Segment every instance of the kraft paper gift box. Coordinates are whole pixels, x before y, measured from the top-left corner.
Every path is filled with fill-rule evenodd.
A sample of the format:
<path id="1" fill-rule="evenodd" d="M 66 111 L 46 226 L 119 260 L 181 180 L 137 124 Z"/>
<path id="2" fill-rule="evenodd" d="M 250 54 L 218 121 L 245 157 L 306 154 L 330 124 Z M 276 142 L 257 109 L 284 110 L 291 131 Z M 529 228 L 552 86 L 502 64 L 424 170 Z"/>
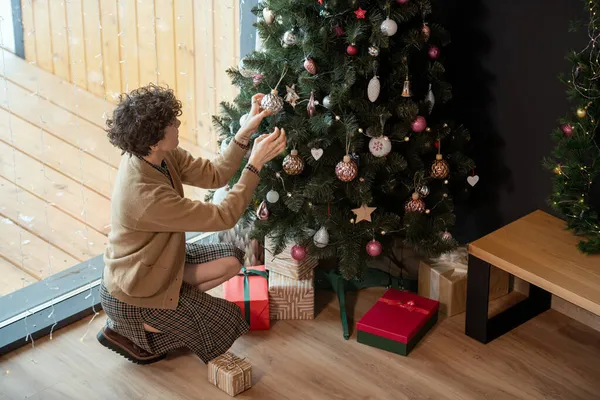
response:
<path id="1" fill-rule="evenodd" d="M 314 272 L 312 269 L 306 278 L 301 280 L 297 280 L 274 272 L 270 272 L 269 277 L 269 287 L 270 315 L 272 320 L 305 320 L 314 319 Z"/>
<path id="2" fill-rule="evenodd" d="M 318 265 L 318 260 L 308 254 L 302 261 L 298 261 L 292 258 L 291 251 L 292 245 L 287 245 L 280 254 L 276 255 L 274 254 L 272 241 L 267 237 L 265 240 L 265 265 L 267 270 L 298 280 L 301 280 L 309 277 L 309 273 Z"/>
<path id="3" fill-rule="evenodd" d="M 249 362 L 236 356 L 228 352 L 208 362 L 208 378 L 211 383 L 231 396 L 234 396 L 252 387 L 252 368 Z"/>
<path id="4" fill-rule="evenodd" d="M 448 316 L 456 315 L 466 311 L 466 305 L 468 265 L 468 255 L 466 247 L 461 247 L 456 250 L 429 261 L 421 261 L 419 269 L 418 286 L 418 294 L 440 302 L 440 312 Z M 509 274 L 492 266 L 490 273 L 490 300 L 500 297 L 508 293 L 509 287 Z"/>
<path id="5" fill-rule="evenodd" d="M 264 266 L 256 266 L 252 267 L 244 267 L 241 273 L 227 281 L 223 285 L 223 294 L 225 299 L 238 305 L 250 326 L 250 330 L 266 330 L 270 329 L 270 311 L 268 281 L 268 276 Z"/>
<path id="6" fill-rule="evenodd" d="M 415 293 L 393 289 L 388 289 L 378 301 L 357 323 L 357 342 L 406 356 L 435 324 L 438 318 L 439 302 L 419 296 Z"/>

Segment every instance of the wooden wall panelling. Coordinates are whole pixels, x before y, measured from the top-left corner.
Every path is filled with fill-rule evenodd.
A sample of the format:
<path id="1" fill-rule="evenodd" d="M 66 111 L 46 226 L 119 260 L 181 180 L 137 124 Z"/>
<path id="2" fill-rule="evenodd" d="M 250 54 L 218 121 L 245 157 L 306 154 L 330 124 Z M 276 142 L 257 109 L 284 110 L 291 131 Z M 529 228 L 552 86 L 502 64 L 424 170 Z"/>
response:
<path id="1" fill-rule="evenodd" d="M 88 90 L 101 97 L 105 97 L 105 92 L 103 68 L 103 54 L 101 34 L 101 23 L 99 3 L 94 0 L 83 0 L 83 17 L 85 41 L 86 68 L 87 74 L 87 82 Z"/>
<path id="2" fill-rule="evenodd" d="M 197 143 L 196 115 L 195 98 L 195 59 L 194 36 L 194 17 L 192 0 L 174 0 L 175 34 L 176 85 L 177 91 L 177 95 L 183 106 L 183 115 L 180 117 L 182 124 L 179 130 L 181 136 L 194 143 Z"/>
<path id="3" fill-rule="evenodd" d="M 144 86 L 153 83 L 157 83 L 157 55 L 155 47 L 155 32 L 154 25 L 155 13 L 154 0 L 138 0 L 137 5 L 138 42 L 138 47 L 139 55 L 138 59 L 139 65 L 140 86 Z"/>
<path id="4" fill-rule="evenodd" d="M 26 60 L 30 62 L 34 61 L 37 57 L 36 52 L 35 28 L 33 10 L 33 5 L 32 0 L 21 0 L 22 15 L 23 35 L 25 56 Z"/>
<path id="5" fill-rule="evenodd" d="M 71 80 L 69 51 L 68 44 L 68 35 L 66 13 L 66 5 L 65 0 L 49 0 L 49 17 L 51 30 L 51 34 L 49 38 L 51 40 L 52 58 L 54 74 L 67 81 Z"/>
<path id="6" fill-rule="evenodd" d="M 47 71 L 54 72 L 53 63 L 52 41 L 48 0 L 33 0 L 34 33 L 36 44 L 36 61 L 39 66 Z"/>
<path id="7" fill-rule="evenodd" d="M 120 74 L 121 70 L 120 59 L 120 35 L 117 6 L 116 0 L 102 0 L 100 4 L 101 22 L 102 27 L 101 32 L 103 63 L 103 76 L 107 99 L 111 101 L 115 101 L 121 92 L 121 78 Z"/>
<path id="8" fill-rule="evenodd" d="M 66 10 L 68 33 L 68 46 L 71 74 L 67 80 L 72 83 L 75 82 L 77 86 L 83 89 L 87 89 L 86 55 L 85 50 L 85 36 L 83 24 L 83 9 L 82 0 L 70 0 L 66 2 Z"/>
<path id="9" fill-rule="evenodd" d="M 118 0 L 118 10 L 121 33 L 120 38 L 121 62 L 121 88 L 122 92 L 129 92 L 139 86 L 138 44 L 137 40 L 138 36 L 137 19 L 137 0 Z"/>
<path id="10" fill-rule="evenodd" d="M 167 86 L 176 91 L 177 89 L 177 84 L 175 70 L 176 57 L 175 56 L 175 34 L 174 7 L 173 0 L 155 0 L 155 19 L 157 55 L 158 68 L 159 72 L 158 80 L 160 85 Z"/>
<path id="11" fill-rule="evenodd" d="M 197 109 L 198 144 L 202 147 L 215 151 L 217 150 L 217 144 L 213 132 L 211 117 L 216 113 L 216 74 L 215 70 L 216 66 L 216 55 L 214 49 L 214 3 L 218 0 L 207 0 L 201 6 L 198 2 L 194 4 L 194 22 L 196 74 L 196 111 Z"/>

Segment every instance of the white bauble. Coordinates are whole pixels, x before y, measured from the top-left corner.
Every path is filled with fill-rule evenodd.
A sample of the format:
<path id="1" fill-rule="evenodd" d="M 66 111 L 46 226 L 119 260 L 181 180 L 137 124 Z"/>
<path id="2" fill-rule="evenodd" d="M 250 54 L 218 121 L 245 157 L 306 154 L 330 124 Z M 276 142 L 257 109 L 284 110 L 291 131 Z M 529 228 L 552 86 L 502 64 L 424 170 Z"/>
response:
<path id="1" fill-rule="evenodd" d="M 317 247 L 322 248 L 323 248 L 327 246 L 329 242 L 329 236 L 328 232 L 324 226 L 322 226 L 316 233 L 313 238 L 314 243 Z"/>
<path id="2" fill-rule="evenodd" d="M 370 139 L 369 145 L 369 149 L 372 154 L 376 157 L 382 157 L 386 156 L 390 153 L 392 148 L 392 144 L 390 140 L 387 136 L 382 136 L 378 137 L 374 137 Z"/>
<path id="3" fill-rule="evenodd" d="M 381 25 L 381 32 L 387 36 L 393 36 L 397 31 L 398 27 L 396 22 L 395 21 L 388 18 L 388 19 L 384 20 Z"/>
<path id="4" fill-rule="evenodd" d="M 329 96 L 330 95 L 328 95 L 323 98 L 323 106 L 330 110 L 331 107 L 331 100 Z"/>
<path id="5" fill-rule="evenodd" d="M 267 24 L 271 24 L 274 20 L 274 13 L 268 8 L 264 8 L 263 11 L 263 17 L 265 21 Z"/>
<path id="6" fill-rule="evenodd" d="M 247 113 L 243 115 L 242 115 L 239 120 L 239 122 L 240 126 L 244 126 L 244 125 L 246 121 L 249 116 L 249 114 Z"/>
<path id="7" fill-rule="evenodd" d="M 213 198 L 212 203 L 215 204 L 219 204 L 226 198 L 228 194 L 230 189 L 228 185 L 227 186 L 217 189 L 213 195 Z"/>
<path id="8" fill-rule="evenodd" d="M 279 199 L 280 197 L 278 192 L 274 190 L 272 190 L 268 192 L 266 196 L 267 201 L 271 203 L 276 203 Z"/>
<path id="9" fill-rule="evenodd" d="M 377 76 L 374 76 L 370 81 L 368 85 L 368 97 L 371 102 L 375 102 L 377 99 L 380 93 L 380 82 Z"/>

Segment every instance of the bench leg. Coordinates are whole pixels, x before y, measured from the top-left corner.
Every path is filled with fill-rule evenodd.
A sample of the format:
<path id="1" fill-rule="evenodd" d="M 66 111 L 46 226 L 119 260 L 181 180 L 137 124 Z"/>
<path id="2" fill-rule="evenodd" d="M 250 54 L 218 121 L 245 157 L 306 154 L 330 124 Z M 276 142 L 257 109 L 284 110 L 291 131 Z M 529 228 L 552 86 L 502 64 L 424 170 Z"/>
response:
<path id="1" fill-rule="evenodd" d="M 470 255 L 469 260 L 469 268 L 467 286 L 467 298 L 465 334 L 483 343 L 487 343 L 504 334 L 534 317 L 547 310 L 551 307 L 551 293 L 536 286 L 530 284 L 529 297 L 492 318 L 488 318 L 490 274 L 490 264 Z"/>

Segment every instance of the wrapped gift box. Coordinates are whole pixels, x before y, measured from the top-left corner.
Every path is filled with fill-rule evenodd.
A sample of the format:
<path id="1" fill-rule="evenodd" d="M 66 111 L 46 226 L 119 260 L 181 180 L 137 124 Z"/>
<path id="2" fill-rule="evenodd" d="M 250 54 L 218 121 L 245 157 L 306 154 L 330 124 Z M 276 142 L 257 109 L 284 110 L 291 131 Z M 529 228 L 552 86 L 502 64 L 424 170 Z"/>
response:
<path id="1" fill-rule="evenodd" d="M 223 294 L 225 299 L 238 305 L 241 309 L 243 314 L 250 325 L 250 330 L 265 330 L 270 329 L 270 311 L 269 292 L 268 277 L 264 266 L 244 267 L 241 273 L 231 279 L 223 284 Z"/>
<path id="2" fill-rule="evenodd" d="M 301 280 L 297 280 L 274 272 L 270 272 L 269 279 L 270 318 L 276 320 L 303 320 L 314 319 L 314 271 L 311 270 L 306 278 Z"/>
<path id="3" fill-rule="evenodd" d="M 318 264 L 318 260 L 308 254 L 302 261 L 298 261 L 292 258 L 291 253 L 291 249 L 293 245 L 287 245 L 280 254 L 276 255 L 274 254 L 272 241 L 267 237 L 265 240 L 265 265 L 267 270 L 298 280 L 300 280 L 308 278 L 310 273 Z"/>
<path id="4" fill-rule="evenodd" d="M 439 302 L 419 296 L 410 292 L 393 289 L 388 289 L 375 305 L 357 322 L 357 340 L 361 343 L 406 356 L 435 324 L 438 318 Z"/>
<path id="5" fill-rule="evenodd" d="M 236 356 L 229 352 L 228 352 L 208 362 L 208 378 L 210 382 L 231 396 L 235 396 L 240 393 L 252 387 L 252 368 L 249 362 Z"/>
<path id="6" fill-rule="evenodd" d="M 420 261 L 418 284 L 419 285 L 418 294 L 440 302 L 440 312 L 448 316 L 453 316 L 466 311 L 467 278 L 467 269 L 468 255 L 466 247 L 462 247 L 457 250 L 426 262 Z M 509 274 L 492 266 L 490 273 L 490 300 L 500 297 L 508 293 L 509 289 Z"/>

